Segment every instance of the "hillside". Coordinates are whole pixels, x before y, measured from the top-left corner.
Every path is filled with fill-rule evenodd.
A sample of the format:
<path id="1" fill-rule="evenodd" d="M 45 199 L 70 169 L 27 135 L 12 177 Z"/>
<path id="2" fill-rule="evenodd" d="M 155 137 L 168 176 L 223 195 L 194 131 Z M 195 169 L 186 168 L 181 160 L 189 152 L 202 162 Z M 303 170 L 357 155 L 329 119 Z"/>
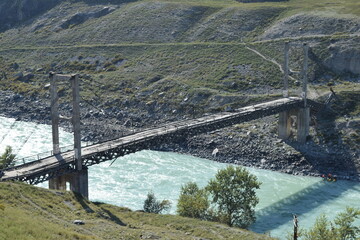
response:
<path id="1" fill-rule="evenodd" d="M 236 1 L 128 1 L 51 1 L 41 9 L 35 8 L 42 2 L 39 0 L 22 0 L 20 5 L 6 1 L 0 7 L 0 12 L 4 13 L 2 21 L 10 29 L 0 32 L 0 42 L 2 81 L 2 90 L 10 89 L 20 93 L 32 94 L 34 91 L 43 96 L 48 71 L 65 72 L 77 72 L 85 74 L 90 86 L 84 87 L 85 97 L 88 101 L 96 99 L 110 107 L 112 102 L 126 108 L 124 101 L 146 111 L 146 106 L 140 106 L 133 98 L 147 102 L 153 102 L 164 113 L 175 109 L 162 109 L 161 99 L 171 99 L 170 104 L 174 107 L 181 103 L 187 108 L 192 104 L 201 105 L 209 110 L 227 105 L 243 105 L 247 103 L 242 95 L 247 94 L 251 102 L 267 97 L 276 97 L 281 94 L 282 80 L 282 73 L 277 65 L 269 60 L 275 60 L 278 64 L 282 64 L 282 50 L 284 41 L 291 39 L 294 45 L 291 49 L 291 70 L 295 72 L 301 68 L 302 54 L 300 44 L 305 41 L 310 44 L 313 57 L 310 62 L 311 76 L 311 83 L 321 93 L 319 83 L 328 83 L 330 78 L 338 84 L 355 78 L 360 73 L 359 48 L 360 19 L 356 10 L 359 5 L 356 1 L 348 0 L 343 4 L 339 5 L 337 0 L 327 1 L 292 1 L 272 3 L 240 3 Z M 20 17 L 15 20 L 11 18 L 16 11 Z M 293 90 L 297 89 L 295 80 L 290 84 Z M 296 73 L 292 79 L 301 79 Z M 182 103 L 185 98 L 194 100 Z M 214 104 L 212 99 L 221 99 Z M 159 99 L 157 95 L 164 92 Z M 254 50 L 265 56 L 258 55 Z"/>
<path id="2" fill-rule="evenodd" d="M 237 161 L 241 164 L 297 174 L 319 174 L 329 171 L 360 180 L 360 127 L 360 109 L 358 100 L 360 72 L 360 2 L 356 0 L 294 0 L 278 2 L 243 3 L 233 0 L 109 0 L 76 0 L 50 1 L 40 9 L 41 0 L 6 0 L 0 6 L 2 28 L 0 32 L 0 68 L 1 112 L 8 116 L 24 120 L 49 123 L 49 105 L 48 72 L 53 71 L 60 73 L 79 73 L 82 79 L 81 88 L 82 102 L 83 140 L 99 141 L 170 121 L 201 116 L 210 113 L 233 109 L 282 96 L 283 74 L 282 66 L 284 42 L 290 40 L 290 91 L 292 96 L 299 96 L 301 91 L 301 71 L 303 59 L 302 43 L 310 44 L 309 59 L 309 97 L 324 102 L 330 92 L 330 85 L 338 95 L 330 114 L 312 120 L 311 135 L 307 146 L 299 146 L 292 141 L 279 142 L 276 135 L 276 117 L 227 129 L 220 133 L 200 136 L 196 139 L 186 139 L 179 145 L 163 146 L 162 150 L 176 150 L 211 158 L 211 152 L 216 146 L 224 153 L 219 161 Z M 62 115 L 68 115 L 71 109 L 68 101 L 70 97 L 68 85 L 62 84 L 59 90 L 62 102 L 60 106 Z M 332 166 L 339 157 L 345 162 L 341 168 Z M 215 141 L 211 137 L 217 138 L 216 142 L 210 146 L 206 143 Z M 264 167 L 261 162 L 263 158 L 268 162 Z M 68 122 L 63 125 L 69 128 Z"/>
<path id="3" fill-rule="evenodd" d="M 144 239 L 239 239 L 247 239 L 252 240 L 259 239 L 273 239 L 264 235 L 257 234 L 244 230 L 236 228 L 231 228 L 221 224 L 202 221 L 170 215 L 162 215 L 150 214 L 139 212 L 134 212 L 128 209 L 118 207 L 106 204 L 90 202 L 70 192 L 54 191 L 23 184 L 11 183 L 0 183 L 0 203 L 5 207 L 4 211 L 0 208 L 1 219 L 0 224 L 0 239 L 17 239 L 21 240 L 40 239 L 62 239 Z M 77 225 L 73 223 L 76 219 L 84 222 L 84 225 Z"/>

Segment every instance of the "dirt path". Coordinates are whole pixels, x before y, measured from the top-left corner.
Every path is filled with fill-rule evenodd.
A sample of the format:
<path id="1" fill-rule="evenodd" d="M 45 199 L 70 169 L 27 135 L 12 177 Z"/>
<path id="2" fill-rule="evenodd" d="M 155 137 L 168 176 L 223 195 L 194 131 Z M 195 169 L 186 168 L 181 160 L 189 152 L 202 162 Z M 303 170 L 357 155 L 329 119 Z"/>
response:
<path id="1" fill-rule="evenodd" d="M 246 47 L 247 49 L 253 52 L 265 60 L 274 64 L 278 67 L 281 73 L 284 74 L 284 70 L 282 65 L 274 60 L 275 59 L 269 58 L 267 57 L 262 54 L 258 51 L 254 49 L 247 46 Z M 289 80 L 290 79 L 294 81 L 299 81 L 291 76 L 289 76 Z"/>

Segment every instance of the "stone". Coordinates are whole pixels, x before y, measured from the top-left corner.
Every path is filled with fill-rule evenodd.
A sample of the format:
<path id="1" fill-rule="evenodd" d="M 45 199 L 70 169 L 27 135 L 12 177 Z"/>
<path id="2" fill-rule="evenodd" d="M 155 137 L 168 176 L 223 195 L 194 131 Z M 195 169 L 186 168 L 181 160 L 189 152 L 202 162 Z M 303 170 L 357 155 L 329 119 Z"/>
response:
<path id="1" fill-rule="evenodd" d="M 21 77 L 21 81 L 25 82 L 29 82 L 34 76 L 35 75 L 29 72 L 25 72 L 27 73 L 24 73 L 22 79 Z"/>
<path id="2" fill-rule="evenodd" d="M 13 76 L 15 80 L 21 80 L 23 76 L 23 73 L 21 72 L 19 72 L 13 75 Z"/>
<path id="3" fill-rule="evenodd" d="M 215 148 L 212 153 L 212 156 L 216 156 L 217 155 L 219 151 L 218 148 Z"/>
<path id="4" fill-rule="evenodd" d="M 75 220 L 74 219 L 73 224 L 80 225 L 85 225 L 85 222 L 81 220 Z"/>

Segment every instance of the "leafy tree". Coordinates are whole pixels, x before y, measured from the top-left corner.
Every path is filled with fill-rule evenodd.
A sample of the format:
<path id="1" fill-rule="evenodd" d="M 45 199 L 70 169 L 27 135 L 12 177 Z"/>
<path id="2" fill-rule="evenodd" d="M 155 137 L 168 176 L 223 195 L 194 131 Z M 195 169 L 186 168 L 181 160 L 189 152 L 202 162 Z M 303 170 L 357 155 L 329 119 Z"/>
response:
<path id="1" fill-rule="evenodd" d="M 314 226 L 307 230 L 302 229 L 299 233 L 299 239 L 304 240 L 356 240 L 360 239 L 360 226 L 353 226 L 353 222 L 360 217 L 360 209 L 352 208 L 348 206 L 344 212 L 340 213 L 335 218 L 334 223 L 328 220 L 325 215 L 322 215 L 317 218 Z M 288 237 L 289 240 L 293 239 L 293 235 L 291 233 Z"/>
<path id="2" fill-rule="evenodd" d="M 340 213 L 338 214 L 334 221 L 337 227 L 336 230 L 338 237 L 339 240 L 358 239 L 360 238 L 360 226 L 354 226 L 352 225 L 355 220 L 356 219 L 360 217 L 360 209 L 353 208 L 349 207 L 347 207 L 345 211 L 346 212 Z"/>
<path id="3" fill-rule="evenodd" d="M 231 226 L 237 226 L 245 229 L 255 221 L 255 213 L 254 208 L 259 201 L 255 191 L 255 190 L 260 188 L 261 183 L 257 181 L 257 177 L 249 173 L 245 168 L 239 167 L 234 167 L 230 165 L 226 168 L 218 171 L 218 172 L 214 179 L 210 180 L 208 186 L 206 187 L 207 191 L 211 194 L 212 202 L 216 205 L 216 209 L 215 213 L 218 220 Z"/>
<path id="4" fill-rule="evenodd" d="M 196 183 L 190 182 L 183 186 L 182 186 L 177 206 L 177 213 L 181 216 L 194 218 L 205 219 L 207 218 L 207 213 L 210 203 L 208 199 L 208 195 L 204 189 L 199 189 Z"/>
<path id="5" fill-rule="evenodd" d="M 167 210 L 171 208 L 171 204 L 170 201 L 166 200 L 161 201 L 161 202 L 157 200 L 154 194 L 155 193 L 149 192 L 147 196 L 147 198 L 144 202 L 144 206 L 143 207 L 145 212 L 151 213 L 155 213 L 157 214 Z"/>
<path id="6" fill-rule="evenodd" d="M 7 146 L 4 153 L 0 156 L 0 169 L 3 169 L 14 166 L 14 162 L 15 156 L 16 155 L 12 154 L 12 148 L 9 146 Z"/>
<path id="7" fill-rule="evenodd" d="M 313 228 L 309 229 L 308 231 L 304 231 L 304 235 L 305 239 L 309 239 L 328 240 L 336 240 L 335 235 L 332 229 L 332 225 L 328 220 L 325 215 L 322 215 L 318 217 Z"/>

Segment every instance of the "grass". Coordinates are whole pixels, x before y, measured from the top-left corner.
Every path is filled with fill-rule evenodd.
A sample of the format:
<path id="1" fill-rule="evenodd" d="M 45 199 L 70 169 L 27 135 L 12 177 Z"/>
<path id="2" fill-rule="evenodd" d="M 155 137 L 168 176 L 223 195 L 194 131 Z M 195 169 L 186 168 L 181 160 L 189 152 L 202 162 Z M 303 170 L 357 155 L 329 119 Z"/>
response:
<path id="1" fill-rule="evenodd" d="M 256 90 L 257 86 L 268 86 L 275 89 L 279 87 L 281 76 L 280 71 L 271 63 L 265 61 L 242 45 L 222 44 L 189 44 L 147 45 L 95 47 L 71 47 L 43 49 L 39 47 L 34 55 L 33 49 L 22 49 L 2 51 L 4 58 L 10 58 L 7 61 L 3 60 L 3 71 L 8 71 L 8 79 L 3 79 L 4 84 L 0 86 L 3 90 L 8 89 L 23 93 L 27 90 L 29 94 L 33 92 L 45 96 L 48 90 L 43 88 L 48 81 L 46 72 L 60 68 L 64 72 L 77 72 L 91 75 L 92 81 L 84 80 L 83 97 L 87 100 L 100 97 L 102 102 L 135 98 L 144 102 L 172 99 L 172 104 L 177 105 L 186 98 L 192 99 L 198 96 L 203 101 L 202 105 L 206 106 L 211 104 L 211 96 L 241 96 L 245 94 L 251 98 L 249 91 L 257 98 L 261 98 Z M 79 56 L 88 57 L 104 56 L 110 63 L 120 56 L 126 62 L 112 71 L 95 71 L 92 63 L 71 62 L 70 60 Z M 34 82 L 26 83 L 11 78 L 18 71 L 8 68 L 14 60 L 21 66 L 30 64 L 34 70 L 42 67 L 44 73 L 37 73 Z M 49 53 L 53 51 L 62 53 L 55 56 Z M 271 92 L 265 94 L 264 98 L 268 97 Z M 15 52 L 16 58 L 12 58 Z M 164 95 L 159 94 L 164 91 Z M 56 66 L 51 67 L 52 63 Z"/>
<path id="2" fill-rule="evenodd" d="M 0 183 L 0 200 L 4 207 L 3 211 L 0 207 L 1 218 L 0 225 L 0 239 L 17 239 L 21 240 L 40 239 L 128 239 L 155 238 L 160 237 L 163 239 L 192 239 L 196 238 L 215 239 L 247 239 L 251 240 L 260 239 L 273 239 L 268 237 L 237 228 L 231 228 L 224 225 L 212 222 L 201 221 L 172 215 L 160 215 L 138 212 L 134 212 L 128 209 L 102 203 L 92 203 L 71 192 L 56 191 L 44 189 L 20 183 Z M 75 225 L 71 222 L 78 219 L 84 221 L 86 225 Z"/>

